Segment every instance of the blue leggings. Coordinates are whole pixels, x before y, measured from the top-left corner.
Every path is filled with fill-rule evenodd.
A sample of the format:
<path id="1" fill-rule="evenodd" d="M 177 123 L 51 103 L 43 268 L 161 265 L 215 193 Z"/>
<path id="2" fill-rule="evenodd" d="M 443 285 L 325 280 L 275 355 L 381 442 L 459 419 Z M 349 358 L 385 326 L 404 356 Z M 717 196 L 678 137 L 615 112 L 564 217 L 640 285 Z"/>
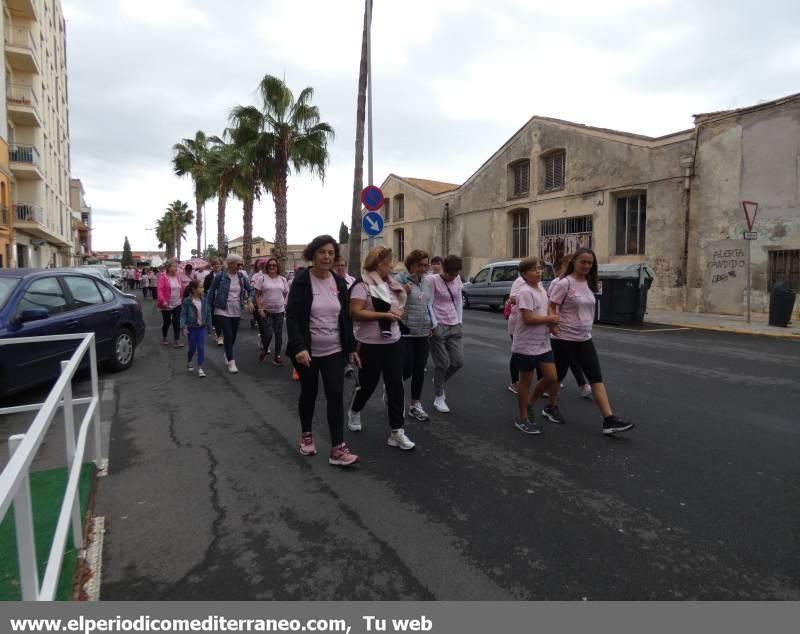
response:
<path id="1" fill-rule="evenodd" d="M 188 351 L 188 361 L 191 361 L 194 355 L 195 351 L 197 351 L 197 363 L 200 368 L 204 365 L 205 351 L 205 343 L 207 330 L 206 326 L 202 326 L 198 327 L 188 327 L 188 342 L 189 346 Z"/>

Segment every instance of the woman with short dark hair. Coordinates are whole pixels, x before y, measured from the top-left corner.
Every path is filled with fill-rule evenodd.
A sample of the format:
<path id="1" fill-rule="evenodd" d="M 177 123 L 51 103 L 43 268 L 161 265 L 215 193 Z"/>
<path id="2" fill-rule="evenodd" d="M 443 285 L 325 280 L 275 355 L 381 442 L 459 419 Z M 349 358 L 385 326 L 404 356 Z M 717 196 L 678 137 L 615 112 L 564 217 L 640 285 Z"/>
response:
<path id="1" fill-rule="evenodd" d="M 320 374 L 322 379 L 327 405 L 327 417 L 331 442 L 329 464 L 337 466 L 350 466 L 359 460 L 358 456 L 352 453 L 344 441 L 344 368 L 348 356 L 354 365 L 359 366 L 347 302 L 347 287 L 345 281 L 331 271 L 340 248 L 332 236 L 325 235 L 316 237 L 306 248 L 303 255 L 312 265 L 297 271 L 290 288 L 285 311 L 288 337 L 287 354 L 292 361 L 300 380 L 301 388 L 298 406 L 301 425 L 299 452 L 305 456 L 314 456 L 317 452 L 312 430 L 312 426 Z"/>
<path id="2" fill-rule="evenodd" d="M 252 300 L 254 292 L 247 278 L 240 269 L 242 264 L 242 258 L 237 254 L 230 254 L 226 259 L 227 269 L 216 276 L 210 286 L 208 303 L 217 319 L 217 323 L 223 334 L 223 339 L 225 354 L 225 363 L 230 373 L 234 374 L 238 372 L 234 357 L 234 345 L 238 331 L 241 317 L 244 309 L 252 313 Z"/>
<path id="3" fill-rule="evenodd" d="M 255 314 L 258 322 L 262 345 L 259 360 L 263 361 L 268 354 L 270 343 L 274 335 L 275 348 L 272 365 L 279 366 L 283 365 L 281 354 L 286 297 L 288 296 L 289 286 L 286 280 L 281 274 L 281 268 L 278 259 L 270 256 L 263 265 L 261 273 L 254 276 L 252 283 L 256 291 L 256 309 Z"/>

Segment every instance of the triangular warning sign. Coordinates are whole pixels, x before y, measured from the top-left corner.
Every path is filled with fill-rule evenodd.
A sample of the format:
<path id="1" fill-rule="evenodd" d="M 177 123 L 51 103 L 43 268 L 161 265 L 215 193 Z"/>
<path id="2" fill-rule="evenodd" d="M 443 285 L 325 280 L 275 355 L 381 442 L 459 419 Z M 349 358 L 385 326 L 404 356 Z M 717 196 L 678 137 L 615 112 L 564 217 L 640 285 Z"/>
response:
<path id="1" fill-rule="evenodd" d="M 747 223 L 748 231 L 752 231 L 753 225 L 756 219 L 758 211 L 759 203 L 752 201 L 746 201 L 741 201 Z"/>

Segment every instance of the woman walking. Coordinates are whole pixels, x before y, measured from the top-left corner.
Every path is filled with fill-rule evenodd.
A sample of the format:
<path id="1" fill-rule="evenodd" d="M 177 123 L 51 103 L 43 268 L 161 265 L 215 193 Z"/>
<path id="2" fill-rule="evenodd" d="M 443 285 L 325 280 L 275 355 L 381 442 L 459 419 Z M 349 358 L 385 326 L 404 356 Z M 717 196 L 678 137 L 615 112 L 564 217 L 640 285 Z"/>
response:
<path id="1" fill-rule="evenodd" d="M 183 348 L 184 344 L 180 340 L 180 312 L 185 286 L 178 275 L 177 264 L 173 262 L 168 262 L 165 273 L 159 277 L 157 289 L 157 306 L 162 315 L 162 332 L 161 345 L 168 345 L 167 334 L 172 325 L 174 344 L 175 348 Z"/>
<path id="2" fill-rule="evenodd" d="M 242 259 L 238 254 L 230 254 L 226 259 L 227 269 L 216 276 L 211 283 L 208 300 L 223 336 L 225 354 L 224 359 L 229 372 L 233 374 L 239 373 L 234 358 L 234 346 L 241 317 L 245 309 L 251 314 L 253 310 L 252 299 L 254 292 L 246 277 L 240 270 Z"/>
<path id="3" fill-rule="evenodd" d="M 515 321 L 515 327 L 512 339 L 512 366 L 519 372 L 518 391 L 519 415 L 514 425 L 525 434 L 539 434 L 541 430 L 529 412 L 539 397 L 557 381 L 557 374 L 550 342 L 549 327 L 556 326 L 559 322 L 559 315 L 554 311 L 550 310 L 547 293 L 541 285 L 542 267 L 538 257 L 529 257 L 522 260 L 519 265 L 519 273 L 526 283 L 519 290 L 517 294 L 518 317 Z M 533 391 L 529 396 L 529 387 L 533 378 L 534 371 L 538 371 L 541 377 Z"/>
<path id="4" fill-rule="evenodd" d="M 354 365 L 359 366 L 347 302 L 347 286 L 343 279 L 331 272 L 340 247 L 331 236 L 323 235 L 314 239 L 305 249 L 304 258 L 312 263 L 310 267 L 297 272 L 290 289 L 286 306 L 286 318 L 288 338 L 287 352 L 299 376 L 301 389 L 298 406 L 301 425 L 299 452 L 306 457 L 317 453 L 312 430 L 312 425 L 320 374 L 327 403 L 327 419 L 330 433 L 331 449 L 329 455 L 329 464 L 337 466 L 350 466 L 359 460 L 358 456 L 352 453 L 344 442 L 344 365 L 348 356 Z"/>
<path id="5" fill-rule="evenodd" d="M 592 338 L 592 328 L 594 320 L 597 285 L 597 262 L 594 251 L 580 247 L 573 255 L 560 279 L 550 285 L 550 308 L 560 314 L 560 324 L 553 330 L 552 343 L 559 381 L 549 390 L 549 404 L 541 413 L 552 422 L 562 424 L 566 422 L 557 405 L 559 386 L 573 361 L 577 362 L 589 381 L 595 401 L 603 417 L 603 433 L 609 435 L 628 431 L 634 427 L 633 423 L 625 421 L 613 414 L 603 380 L 598 357 Z"/>
<path id="6" fill-rule="evenodd" d="M 429 340 L 436 323 L 432 308 L 433 292 L 429 277 L 426 275 L 429 267 L 429 256 L 424 250 L 414 250 L 404 259 L 408 273 L 404 287 L 407 295 L 404 314 L 402 322 L 409 331 L 402 336 L 404 348 L 404 359 L 403 380 L 411 379 L 411 396 L 409 414 L 418 421 L 426 421 L 430 418 L 423 408 L 420 400 L 424 381 L 425 370 L 429 354 Z"/>
<path id="7" fill-rule="evenodd" d="M 253 285 L 256 291 L 256 313 L 262 340 L 262 348 L 258 360 L 263 361 L 268 354 L 270 344 L 273 338 L 275 343 L 273 366 L 283 366 L 281 354 L 283 339 L 283 331 L 286 299 L 289 291 L 288 281 L 282 276 L 278 258 L 270 257 L 264 265 L 263 273 L 257 281 L 254 276 Z"/>
<path id="8" fill-rule="evenodd" d="M 193 360 L 195 352 L 197 352 L 197 373 L 199 378 L 205 378 L 206 374 L 204 370 L 205 350 L 205 343 L 207 331 L 210 327 L 211 313 L 208 303 L 204 295 L 204 290 L 200 281 L 192 280 L 187 286 L 184 300 L 181 307 L 180 324 L 181 330 L 185 332 L 189 344 L 187 360 L 187 369 L 190 373 L 194 371 Z"/>
<path id="9" fill-rule="evenodd" d="M 348 414 L 348 430 L 361 431 L 360 413 L 383 377 L 391 432 L 387 440 L 389 446 L 407 450 L 413 449 L 415 445 L 404 433 L 404 400 L 403 371 L 404 359 L 399 322 L 403 314 L 406 297 L 406 290 L 389 275 L 392 269 L 392 250 L 378 245 L 370 250 L 365 260 L 363 278 L 354 283 L 350 291 L 350 313 L 355 325 L 355 333 L 361 365 L 359 380 Z"/>
<path id="10" fill-rule="evenodd" d="M 141 273 L 140 288 L 142 292 L 143 298 L 145 301 L 148 297 L 149 291 L 149 268 L 144 268 Z"/>
<path id="11" fill-rule="evenodd" d="M 463 345 L 462 334 L 463 310 L 461 297 L 463 284 L 460 277 L 462 262 L 461 258 L 455 255 L 448 255 L 442 263 L 442 273 L 431 275 L 431 281 L 433 288 L 433 309 L 437 324 L 430 341 L 431 354 L 435 367 L 434 377 L 435 391 L 434 407 L 438 412 L 446 413 L 451 412 L 446 402 L 445 389 L 446 382 L 463 366 Z"/>

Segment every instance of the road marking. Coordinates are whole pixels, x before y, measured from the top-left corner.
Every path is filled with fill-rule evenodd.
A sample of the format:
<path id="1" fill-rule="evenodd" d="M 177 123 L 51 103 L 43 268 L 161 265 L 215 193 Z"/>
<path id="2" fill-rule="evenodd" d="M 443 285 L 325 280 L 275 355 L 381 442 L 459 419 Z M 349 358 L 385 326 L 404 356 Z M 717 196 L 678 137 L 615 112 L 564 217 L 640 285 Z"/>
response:
<path id="1" fill-rule="evenodd" d="M 648 330 L 628 328 L 623 328 L 614 326 L 610 326 L 598 325 L 596 323 L 595 327 L 600 328 L 620 331 L 624 331 L 642 333 L 660 332 L 681 331 L 691 330 L 691 328 L 685 327 L 666 328 L 660 329 L 648 329 Z"/>

